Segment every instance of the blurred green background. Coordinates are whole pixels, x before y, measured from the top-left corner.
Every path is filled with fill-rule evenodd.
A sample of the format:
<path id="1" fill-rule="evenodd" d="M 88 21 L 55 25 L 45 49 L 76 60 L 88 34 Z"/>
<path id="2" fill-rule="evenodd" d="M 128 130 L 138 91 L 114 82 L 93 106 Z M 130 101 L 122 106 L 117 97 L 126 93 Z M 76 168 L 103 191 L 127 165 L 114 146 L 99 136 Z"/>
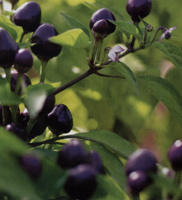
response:
<path id="1" fill-rule="evenodd" d="M 75 130 L 86 131 L 97 129 L 105 129 L 110 130 L 132 142 L 138 147 L 148 147 L 154 152 L 162 164 L 169 166 L 167 159 L 167 152 L 170 145 L 177 139 L 182 139 L 182 129 L 177 121 L 168 111 L 163 104 L 156 99 L 147 89 L 138 84 L 140 96 L 137 96 L 131 88 L 127 84 L 125 80 L 121 79 L 108 78 L 92 75 L 56 96 L 56 103 L 63 103 L 68 106 L 73 116 Z M 62 12 L 76 19 L 89 29 L 89 21 L 91 16 L 97 9 L 105 7 L 111 10 L 114 14 L 117 20 L 122 20 L 131 21 L 130 17 L 125 10 L 127 0 L 116 0 L 112 1 L 96 0 L 91 0 L 86 2 L 82 0 L 37 0 L 36 2 L 40 4 L 42 11 L 42 22 L 50 23 L 54 25 L 58 32 L 62 33 L 70 28 L 60 14 Z M 151 75 L 164 77 L 171 82 L 181 94 L 182 77 L 181 72 L 169 61 L 165 55 L 158 50 L 153 48 L 148 48 L 122 58 L 122 62 L 125 62 L 133 71 L 136 77 L 138 76 Z M 80 75 L 88 69 L 85 51 L 67 47 L 63 47 L 61 54 L 56 58 L 52 59 L 48 64 L 46 74 L 46 82 L 53 83 L 61 82 L 61 84 L 66 83 Z M 172 32 L 172 38 L 167 42 L 175 43 L 180 49 L 182 46 L 182 41 L 181 37 L 182 27 L 181 22 L 182 14 L 180 11 L 182 4 L 181 0 L 172 1 L 170 0 L 153 1 L 151 14 L 144 19 L 155 28 L 162 26 L 169 28 L 177 26 L 177 29 Z M 116 44 L 121 44 L 120 32 L 117 28 L 115 32 L 107 37 L 104 42 L 104 46 L 112 47 Z M 30 76 L 35 77 L 35 82 L 38 72 L 40 63 L 35 56 L 34 68 L 29 73 Z M 107 68 L 101 72 L 111 74 L 118 74 L 115 70 Z M 27 1 L 20 0 L 17 7 Z M 93 37 L 90 30 L 90 38 L 93 42 Z"/>

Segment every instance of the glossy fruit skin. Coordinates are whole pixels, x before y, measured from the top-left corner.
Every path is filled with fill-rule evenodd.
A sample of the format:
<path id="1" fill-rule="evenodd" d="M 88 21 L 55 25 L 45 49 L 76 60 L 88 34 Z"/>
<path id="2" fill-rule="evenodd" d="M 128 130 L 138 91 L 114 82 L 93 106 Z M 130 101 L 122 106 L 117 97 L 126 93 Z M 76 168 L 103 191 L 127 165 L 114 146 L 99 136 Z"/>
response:
<path id="1" fill-rule="evenodd" d="M 107 20 L 109 20 L 116 21 L 115 17 L 110 10 L 106 9 L 107 8 L 103 8 L 98 10 L 92 15 L 92 16 L 90 20 L 90 24 L 89 22 L 90 29 L 92 29 L 95 23 L 100 20 L 105 19 L 103 20 L 107 21 L 108 27 L 107 33 L 106 34 L 108 35 L 114 32 L 116 28 L 116 26 Z"/>
<path id="2" fill-rule="evenodd" d="M 22 114 L 18 115 L 18 122 L 19 126 L 23 128 L 25 130 L 28 123 L 30 119 L 29 112 L 27 108 L 26 108 L 20 113 Z"/>
<path id="3" fill-rule="evenodd" d="M 156 173 L 157 171 L 157 160 L 153 153 L 148 149 L 144 148 L 141 148 L 132 153 L 128 159 L 128 160 L 125 167 L 125 172 L 127 176 L 132 172 L 135 171 L 143 171 L 147 173 L 150 172 Z"/>
<path id="4" fill-rule="evenodd" d="M 69 170 L 69 173 L 66 181 L 64 185 L 64 188 L 66 192 L 71 198 L 76 199 L 88 199 L 92 196 L 95 191 L 97 187 L 97 183 L 95 171 L 90 165 L 86 164 L 81 164 L 83 165 L 78 165 L 78 166 Z"/>
<path id="5" fill-rule="evenodd" d="M 88 154 L 88 163 L 95 169 L 98 174 L 105 174 L 104 167 L 100 156 L 95 150 L 91 150 Z"/>
<path id="6" fill-rule="evenodd" d="M 7 124 L 5 128 L 6 131 L 9 131 L 13 133 L 18 137 L 24 141 L 26 141 L 26 133 L 24 129 L 20 128 L 17 124 L 13 123 L 9 124 Z"/>
<path id="7" fill-rule="evenodd" d="M 21 73 L 26 73 L 32 68 L 33 62 L 33 57 L 31 53 L 28 49 L 19 49 L 15 56 L 14 60 L 14 64 L 15 70 L 16 68 L 18 72 Z"/>
<path id="8" fill-rule="evenodd" d="M 168 157 L 172 167 L 175 171 L 178 171 L 182 169 L 182 140 L 176 140 L 171 146 L 169 149 L 168 153 Z"/>
<path id="9" fill-rule="evenodd" d="M 104 19 L 100 19 L 102 20 L 97 20 L 99 21 L 95 22 L 92 28 L 92 30 L 94 33 L 98 33 L 98 34 L 102 35 L 106 34 L 107 36 L 108 28 L 109 28 L 108 25 L 107 21 Z"/>
<path id="10" fill-rule="evenodd" d="M 51 112 L 47 115 L 48 119 L 48 126 L 51 131 L 58 136 L 59 135 L 63 133 L 67 133 L 70 132 L 73 126 L 73 121 L 72 116 L 70 112 L 70 111 L 66 105 L 62 104 L 59 104 L 55 106 Z"/>
<path id="11" fill-rule="evenodd" d="M 10 35 L 4 28 L 0 28 L 0 66 L 4 68 L 4 69 L 8 69 L 9 68 L 13 65 L 14 61 L 14 59 L 15 55 L 19 48 L 15 41 L 13 39 Z"/>
<path id="12" fill-rule="evenodd" d="M 84 147 L 80 141 L 76 139 L 72 139 L 67 143 L 66 143 L 58 154 L 57 161 L 58 165 L 63 168 L 66 169 L 72 168 L 78 166 L 79 164 L 83 164 L 87 162 L 87 153 Z"/>
<path id="13" fill-rule="evenodd" d="M 21 166 L 24 171 L 28 174 L 31 179 L 35 181 L 36 180 L 40 177 L 42 170 L 42 164 L 40 159 L 37 155 L 28 153 L 26 153 L 22 155 L 19 159 L 20 166 Z"/>
<path id="14" fill-rule="evenodd" d="M 49 41 L 49 38 L 57 35 L 58 34 L 55 28 L 50 24 L 46 23 L 42 23 L 36 30 L 33 35 L 32 38 L 32 43 L 35 43 L 35 45 L 31 46 L 31 49 L 34 54 L 41 60 L 47 61 L 54 57 L 58 56 L 61 51 L 62 47 L 60 45 L 56 44 L 53 43 Z"/>
<path id="15" fill-rule="evenodd" d="M 53 95 L 48 95 L 44 103 L 43 107 L 39 113 L 38 116 L 44 116 L 51 112 L 53 109 L 55 105 L 55 96 Z"/>
<path id="16" fill-rule="evenodd" d="M 141 171 L 135 171 L 131 173 L 130 173 L 128 177 L 127 178 L 127 185 L 130 192 L 133 196 L 137 195 L 143 190 L 150 184 L 150 181 L 148 177 L 145 172 Z"/>
<path id="17" fill-rule="evenodd" d="M 140 22 L 140 18 L 137 16 L 140 16 L 142 18 L 146 17 L 150 13 L 152 6 L 151 0 L 128 0 L 126 5 L 126 9 L 128 13 L 131 17 L 133 21 L 138 23 Z"/>
<path id="18" fill-rule="evenodd" d="M 33 1 L 29 1 L 21 5 L 16 11 L 13 17 L 13 21 L 17 26 L 21 26 L 23 29 L 25 33 L 30 32 L 34 32 L 40 24 L 41 18 L 41 10 L 39 4 Z"/>

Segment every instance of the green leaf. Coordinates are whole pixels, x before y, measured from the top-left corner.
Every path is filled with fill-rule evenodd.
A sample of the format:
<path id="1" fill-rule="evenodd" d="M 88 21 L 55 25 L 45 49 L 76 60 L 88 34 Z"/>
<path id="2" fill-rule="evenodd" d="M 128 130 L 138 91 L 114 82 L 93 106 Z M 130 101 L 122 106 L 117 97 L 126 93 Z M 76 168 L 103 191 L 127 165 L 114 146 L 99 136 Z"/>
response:
<path id="1" fill-rule="evenodd" d="M 148 76 L 144 77 L 140 77 L 137 79 L 138 83 L 139 83 L 143 85 L 149 89 L 156 97 L 156 98 L 160 100 L 176 118 L 180 123 L 182 126 L 182 98 L 180 94 L 179 93 L 170 82 L 162 78 L 158 77 L 151 76 Z"/>
<path id="2" fill-rule="evenodd" d="M 20 97 L 18 95 L 11 91 L 9 82 L 4 78 L 0 77 L 0 101 L 1 105 L 19 105 L 22 101 Z"/>
<path id="3" fill-rule="evenodd" d="M 68 24 L 72 29 L 78 28 L 84 31 L 86 33 L 89 38 L 89 33 L 88 29 L 84 26 L 78 21 L 71 17 L 63 13 L 60 13 L 64 18 Z"/>
<path id="4" fill-rule="evenodd" d="M 165 42 L 155 42 L 151 45 L 153 46 L 160 50 L 161 51 L 171 60 L 173 64 L 181 70 L 182 70 L 182 52 L 180 48 L 175 45 L 171 43 Z"/>
<path id="5" fill-rule="evenodd" d="M 32 118 L 36 118 L 38 114 L 42 108 L 46 99 L 47 95 L 51 92 L 49 91 L 53 91 L 54 88 L 50 85 L 46 84 L 38 84 L 34 85 L 31 85 L 27 87 L 25 91 L 24 102 L 27 107 L 29 111 L 30 117 Z"/>
<path id="6" fill-rule="evenodd" d="M 34 184 L 20 166 L 18 161 L 18 157 L 23 153 L 28 150 L 27 146 L 18 138 L 13 134 L 4 130 L 4 128 L 0 127 L 0 152 L 1 150 L 0 159 L 0 190 L 18 199 L 22 199 L 26 198 L 31 199 L 35 199 L 40 200 L 41 198 L 36 194 Z"/>
<path id="7" fill-rule="evenodd" d="M 17 26 L 11 22 L 12 21 L 5 16 L 1 15 L 0 16 L 0 27 L 3 27 L 12 37 L 15 41 L 18 41 L 20 39 L 23 32 L 23 29 L 19 26 Z"/>
<path id="8" fill-rule="evenodd" d="M 120 187 L 116 184 L 110 176 L 106 175 L 98 175 L 97 178 L 98 185 L 96 190 L 94 194 L 90 199 L 91 200 L 111 200 L 111 199 L 115 200 L 119 200 L 123 199 L 124 193 Z"/>
<path id="9" fill-rule="evenodd" d="M 136 147 L 132 144 L 126 140 L 114 133 L 107 130 L 96 130 L 92 131 L 83 133 L 79 133 L 72 135 L 67 135 L 59 137 L 62 138 L 78 138 L 86 140 L 88 140 L 101 144 L 110 149 L 116 153 L 123 158 L 126 159 L 130 156 L 130 154 L 136 150 Z"/>
<path id="10" fill-rule="evenodd" d="M 86 141 L 85 144 L 86 149 L 90 150 L 94 150 L 99 153 L 100 156 L 105 169 L 117 184 L 125 191 L 126 189 L 126 177 L 124 171 L 124 166 L 122 162 L 120 161 L 118 157 L 109 150 L 102 145 L 99 144 L 94 142 Z"/>
<path id="11" fill-rule="evenodd" d="M 132 35 L 138 39 L 140 41 L 144 38 L 138 33 L 137 32 L 137 28 L 132 24 L 128 22 L 122 21 L 113 21 L 109 20 L 110 22 L 114 24 L 120 29 L 124 32 Z"/>
<path id="12" fill-rule="evenodd" d="M 73 30 L 69 30 L 63 33 L 58 35 L 51 38 L 50 39 L 51 42 L 64 46 L 64 45 L 67 46 L 77 48 L 87 48 L 85 47 L 89 46 L 89 37 L 87 36 L 83 30 L 79 29 L 71 29 Z"/>
<path id="13" fill-rule="evenodd" d="M 131 86 L 131 88 L 133 88 L 135 92 L 139 95 L 137 83 L 134 75 L 131 69 L 125 64 L 121 62 L 113 62 L 109 65 L 113 67 L 121 73 L 126 79 L 129 86 Z"/>

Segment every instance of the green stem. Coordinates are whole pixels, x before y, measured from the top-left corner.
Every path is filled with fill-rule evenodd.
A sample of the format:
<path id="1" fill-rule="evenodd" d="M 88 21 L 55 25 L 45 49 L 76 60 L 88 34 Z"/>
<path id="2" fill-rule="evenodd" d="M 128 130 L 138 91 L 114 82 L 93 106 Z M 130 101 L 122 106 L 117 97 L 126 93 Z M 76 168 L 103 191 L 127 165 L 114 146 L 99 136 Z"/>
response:
<path id="1" fill-rule="evenodd" d="M 11 86 L 11 68 L 6 68 L 8 69 L 4 69 L 6 74 L 6 79 L 10 84 Z"/>
<path id="2" fill-rule="evenodd" d="M 35 119 L 31 118 L 28 123 L 26 128 L 26 132 L 28 136 L 31 131 L 33 127 L 37 121 L 36 117 Z"/>
<path id="3" fill-rule="evenodd" d="M 15 93 L 18 94 L 19 91 L 23 80 L 23 73 L 18 73 L 18 75 L 15 89 Z"/>
<path id="4" fill-rule="evenodd" d="M 14 105 L 13 105 L 11 106 L 10 107 L 11 113 L 13 122 L 16 123 L 17 123 L 17 112 L 18 106 Z"/>
<path id="5" fill-rule="evenodd" d="M 44 83 L 45 79 L 46 68 L 48 61 L 41 60 L 40 73 L 40 83 Z"/>
<path id="6" fill-rule="evenodd" d="M 26 33 L 24 30 L 19 41 L 21 44 L 23 40 L 23 38 Z"/>
<path id="7" fill-rule="evenodd" d="M 92 53 L 92 57 L 90 63 L 91 61 L 91 65 L 96 63 L 99 59 L 100 57 L 101 51 L 103 40 L 103 38 L 97 37 L 95 37 L 94 40 L 94 45 Z"/>
<path id="8" fill-rule="evenodd" d="M 8 123 L 8 119 L 9 107 L 7 106 L 2 106 L 2 110 L 3 122 L 3 126 L 6 126 Z"/>

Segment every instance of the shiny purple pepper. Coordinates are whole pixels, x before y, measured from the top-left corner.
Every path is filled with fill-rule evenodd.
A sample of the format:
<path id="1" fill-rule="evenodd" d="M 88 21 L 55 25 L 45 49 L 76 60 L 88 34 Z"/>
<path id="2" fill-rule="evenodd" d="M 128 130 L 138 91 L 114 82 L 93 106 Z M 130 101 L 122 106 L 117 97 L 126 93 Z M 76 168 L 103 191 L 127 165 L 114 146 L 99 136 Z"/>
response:
<path id="1" fill-rule="evenodd" d="M 94 31 L 93 36 L 96 32 L 97 33 L 101 35 L 103 35 L 107 34 L 108 30 L 108 24 L 106 20 L 105 19 L 101 19 L 103 20 L 100 20 L 94 23 L 93 27 L 92 28 L 93 33 Z"/>
<path id="2" fill-rule="evenodd" d="M 16 68 L 18 72 L 22 73 L 26 73 L 32 68 L 33 62 L 33 57 L 31 53 L 28 49 L 19 49 L 15 56 L 14 63 L 15 70 Z"/>
<path id="3" fill-rule="evenodd" d="M 19 48 L 15 41 L 13 39 L 10 35 L 4 28 L 0 28 L 0 66 L 5 69 L 6 69 L 10 68 L 13 64 L 14 63 L 14 59 L 15 55 Z"/>
<path id="4" fill-rule="evenodd" d="M 129 191 L 133 196 L 137 195 L 143 190 L 150 184 L 150 180 L 146 173 L 142 171 L 135 171 L 131 173 L 130 173 L 128 177 L 127 178 L 127 186 L 129 190 Z"/>
<path id="5" fill-rule="evenodd" d="M 132 172 L 135 171 L 143 171 L 147 173 L 151 173 L 149 172 L 156 173 L 157 171 L 157 160 L 154 154 L 148 149 L 144 148 L 141 148 L 132 153 L 128 159 L 128 160 L 125 166 L 125 172 L 127 176 Z"/>
<path id="6" fill-rule="evenodd" d="M 31 48 L 32 52 L 41 60 L 47 61 L 54 57 L 58 56 L 60 53 L 62 48 L 63 47 L 59 45 L 51 42 L 52 41 L 49 41 L 50 38 L 57 35 L 58 34 L 56 30 L 53 25 L 46 23 L 42 23 L 36 30 L 33 35 L 32 38 L 31 43 L 35 43 Z"/>
<path id="7" fill-rule="evenodd" d="M 76 139 L 73 139 L 71 140 L 63 146 L 63 148 L 58 153 L 57 162 L 59 166 L 65 169 L 67 169 L 75 167 L 79 165 L 79 164 L 83 164 L 87 162 L 87 153 L 84 147 L 80 141 Z"/>
<path id="8" fill-rule="evenodd" d="M 34 32 L 40 24 L 41 18 L 41 10 L 39 4 L 33 1 L 29 1 L 21 5 L 15 12 L 14 17 L 13 15 L 13 20 L 14 24 L 15 24 L 22 27 L 25 33 L 32 32 Z"/>
<path id="9" fill-rule="evenodd" d="M 107 22 L 108 27 L 106 26 L 104 24 L 104 28 L 105 26 L 107 30 L 107 32 L 106 34 L 108 35 L 114 32 L 116 28 L 116 26 L 107 20 L 109 20 L 116 21 L 115 17 L 111 11 L 105 8 L 104 8 L 97 10 L 92 16 L 90 20 L 89 27 L 90 25 L 90 29 L 93 29 L 94 25 L 94 24 L 100 20 L 104 20 L 103 19 Z M 99 27 L 98 30 L 99 28 L 99 32 L 101 31 Z M 97 27 L 94 28 L 95 30 Z M 103 31 L 106 32 L 106 30 Z"/>
<path id="10" fill-rule="evenodd" d="M 40 177 L 42 170 L 42 165 L 41 161 L 39 157 L 33 154 L 27 153 L 23 154 L 19 159 L 20 166 L 21 166 L 23 170 L 27 173 L 32 180 L 36 180 Z"/>
<path id="11" fill-rule="evenodd" d="M 53 109 L 47 116 L 48 120 L 48 126 L 51 131 L 58 136 L 59 135 L 63 133 L 67 133 L 70 132 L 73 126 L 73 121 L 71 113 L 67 106 L 63 104 L 57 104 Z"/>
<path id="12" fill-rule="evenodd" d="M 172 167 L 175 171 L 178 171 L 182 169 L 182 140 L 176 140 L 169 149 L 168 153 L 168 157 Z"/>
<path id="13" fill-rule="evenodd" d="M 150 13 L 152 6 L 151 0 L 128 0 L 126 5 L 126 9 L 128 13 L 131 17 L 133 21 L 139 23 L 141 18 L 147 17 L 146 16 Z M 140 17 L 139 19 L 139 15 Z"/>
<path id="14" fill-rule="evenodd" d="M 66 181 L 64 185 L 64 188 L 67 194 L 73 199 L 89 199 L 94 193 L 97 187 L 97 181 L 95 171 L 90 165 L 86 164 L 81 164 L 76 167 L 69 170 L 68 176 Z"/>

